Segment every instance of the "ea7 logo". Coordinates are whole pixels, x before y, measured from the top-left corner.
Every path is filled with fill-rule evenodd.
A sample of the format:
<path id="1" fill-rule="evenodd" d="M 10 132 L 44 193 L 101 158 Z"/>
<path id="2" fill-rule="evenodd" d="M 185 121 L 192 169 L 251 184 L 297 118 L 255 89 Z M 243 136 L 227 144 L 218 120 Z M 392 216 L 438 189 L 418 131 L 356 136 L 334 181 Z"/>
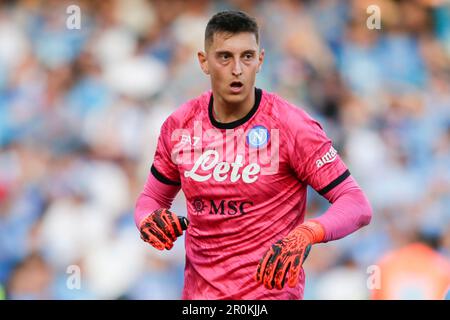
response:
<path id="1" fill-rule="evenodd" d="M 189 143 L 190 145 L 195 146 L 201 138 L 194 136 L 193 135 L 192 140 L 190 135 L 181 135 L 181 139 L 180 143 L 183 144 Z"/>
<path id="2" fill-rule="evenodd" d="M 337 151 L 331 146 L 329 151 L 323 155 L 320 159 L 316 160 L 316 164 L 317 168 L 319 168 L 326 164 L 334 161 L 337 157 Z"/>

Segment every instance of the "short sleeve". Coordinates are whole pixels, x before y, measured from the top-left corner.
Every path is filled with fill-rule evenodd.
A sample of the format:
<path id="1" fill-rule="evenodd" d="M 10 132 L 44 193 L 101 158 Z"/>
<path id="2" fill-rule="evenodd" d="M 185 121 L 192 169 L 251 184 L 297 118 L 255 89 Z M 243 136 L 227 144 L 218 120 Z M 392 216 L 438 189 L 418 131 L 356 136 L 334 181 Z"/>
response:
<path id="1" fill-rule="evenodd" d="M 172 151 L 173 145 L 171 140 L 170 119 L 169 117 L 163 124 L 161 128 L 156 149 L 152 166 L 151 171 L 155 178 L 161 182 L 170 185 L 180 185 L 180 177 L 178 167 L 174 160 L 172 158 Z"/>
<path id="2" fill-rule="evenodd" d="M 324 195 L 345 180 L 351 174 L 342 160 L 337 150 L 333 147 L 332 142 L 327 136 L 322 127 L 318 122 L 302 111 L 293 115 L 290 128 L 291 136 L 292 141 L 288 144 L 292 147 L 289 149 L 291 166 L 297 176 L 298 179 L 314 188 L 320 194 Z"/>

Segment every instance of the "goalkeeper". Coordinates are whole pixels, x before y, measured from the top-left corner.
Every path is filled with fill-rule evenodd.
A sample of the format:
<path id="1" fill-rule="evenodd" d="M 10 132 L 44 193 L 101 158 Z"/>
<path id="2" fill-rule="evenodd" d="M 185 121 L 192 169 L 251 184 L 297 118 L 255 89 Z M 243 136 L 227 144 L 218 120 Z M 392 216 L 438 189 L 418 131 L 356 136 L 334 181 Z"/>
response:
<path id="1" fill-rule="evenodd" d="M 185 103 L 169 116 L 162 125 L 150 174 L 136 204 L 135 220 L 143 240 L 159 250 L 170 250 L 177 238 L 185 232 L 186 264 L 182 299 L 302 299 L 305 280 L 302 264 L 311 245 L 339 239 L 370 223 L 372 211 L 369 202 L 320 125 L 301 108 L 290 103 L 277 95 L 255 87 L 255 79 L 264 61 L 264 50 L 259 47 L 259 33 L 256 21 L 242 12 L 226 11 L 215 14 L 208 23 L 205 34 L 205 50 L 198 53 L 199 64 L 203 72 L 210 77 L 211 90 Z M 306 193 L 308 184 L 332 204 L 327 211 L 317 218 L 305 221 Z M 181 189 L 185 194 L 187 207 L 187 218 L 179 216 L 170 210 L 173 199 Z"/>

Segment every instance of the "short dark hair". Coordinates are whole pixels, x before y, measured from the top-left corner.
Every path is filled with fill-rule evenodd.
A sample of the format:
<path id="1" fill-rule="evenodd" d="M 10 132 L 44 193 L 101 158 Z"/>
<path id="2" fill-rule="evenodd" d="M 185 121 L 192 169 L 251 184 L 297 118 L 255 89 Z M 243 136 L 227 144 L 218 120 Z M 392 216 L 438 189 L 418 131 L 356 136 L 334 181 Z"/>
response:
<path id="1" fill-rule="evenodd" d="M 257 43 L 259 43 L 259 28 L 256 20 L 244 12 L 240 11 L 227 10 L 219 12 L 212 16 L 208 23 L 206 27 L 205 34 L 205 47 L 212 42 L 215 33 L 221 33 L 221 32 L 233 34 L 244 32 L 249 32 L 254 34 L 256 38 Z"/>

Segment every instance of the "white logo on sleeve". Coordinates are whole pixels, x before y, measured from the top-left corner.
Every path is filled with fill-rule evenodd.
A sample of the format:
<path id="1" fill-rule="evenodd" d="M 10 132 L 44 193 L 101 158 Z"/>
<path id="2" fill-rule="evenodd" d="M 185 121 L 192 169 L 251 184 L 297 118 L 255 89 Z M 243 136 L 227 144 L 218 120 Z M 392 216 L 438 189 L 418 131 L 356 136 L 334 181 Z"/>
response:
<path id="1" fill-rule="evenodd" d="M 323 155 L 320 159 L 316 160 L 316 164 L 317 168 L 319 168 L 328 163 L 330 163 L 334 161 L 337 157 L 337 151 L 331 146 L 329 151 Z"/>

